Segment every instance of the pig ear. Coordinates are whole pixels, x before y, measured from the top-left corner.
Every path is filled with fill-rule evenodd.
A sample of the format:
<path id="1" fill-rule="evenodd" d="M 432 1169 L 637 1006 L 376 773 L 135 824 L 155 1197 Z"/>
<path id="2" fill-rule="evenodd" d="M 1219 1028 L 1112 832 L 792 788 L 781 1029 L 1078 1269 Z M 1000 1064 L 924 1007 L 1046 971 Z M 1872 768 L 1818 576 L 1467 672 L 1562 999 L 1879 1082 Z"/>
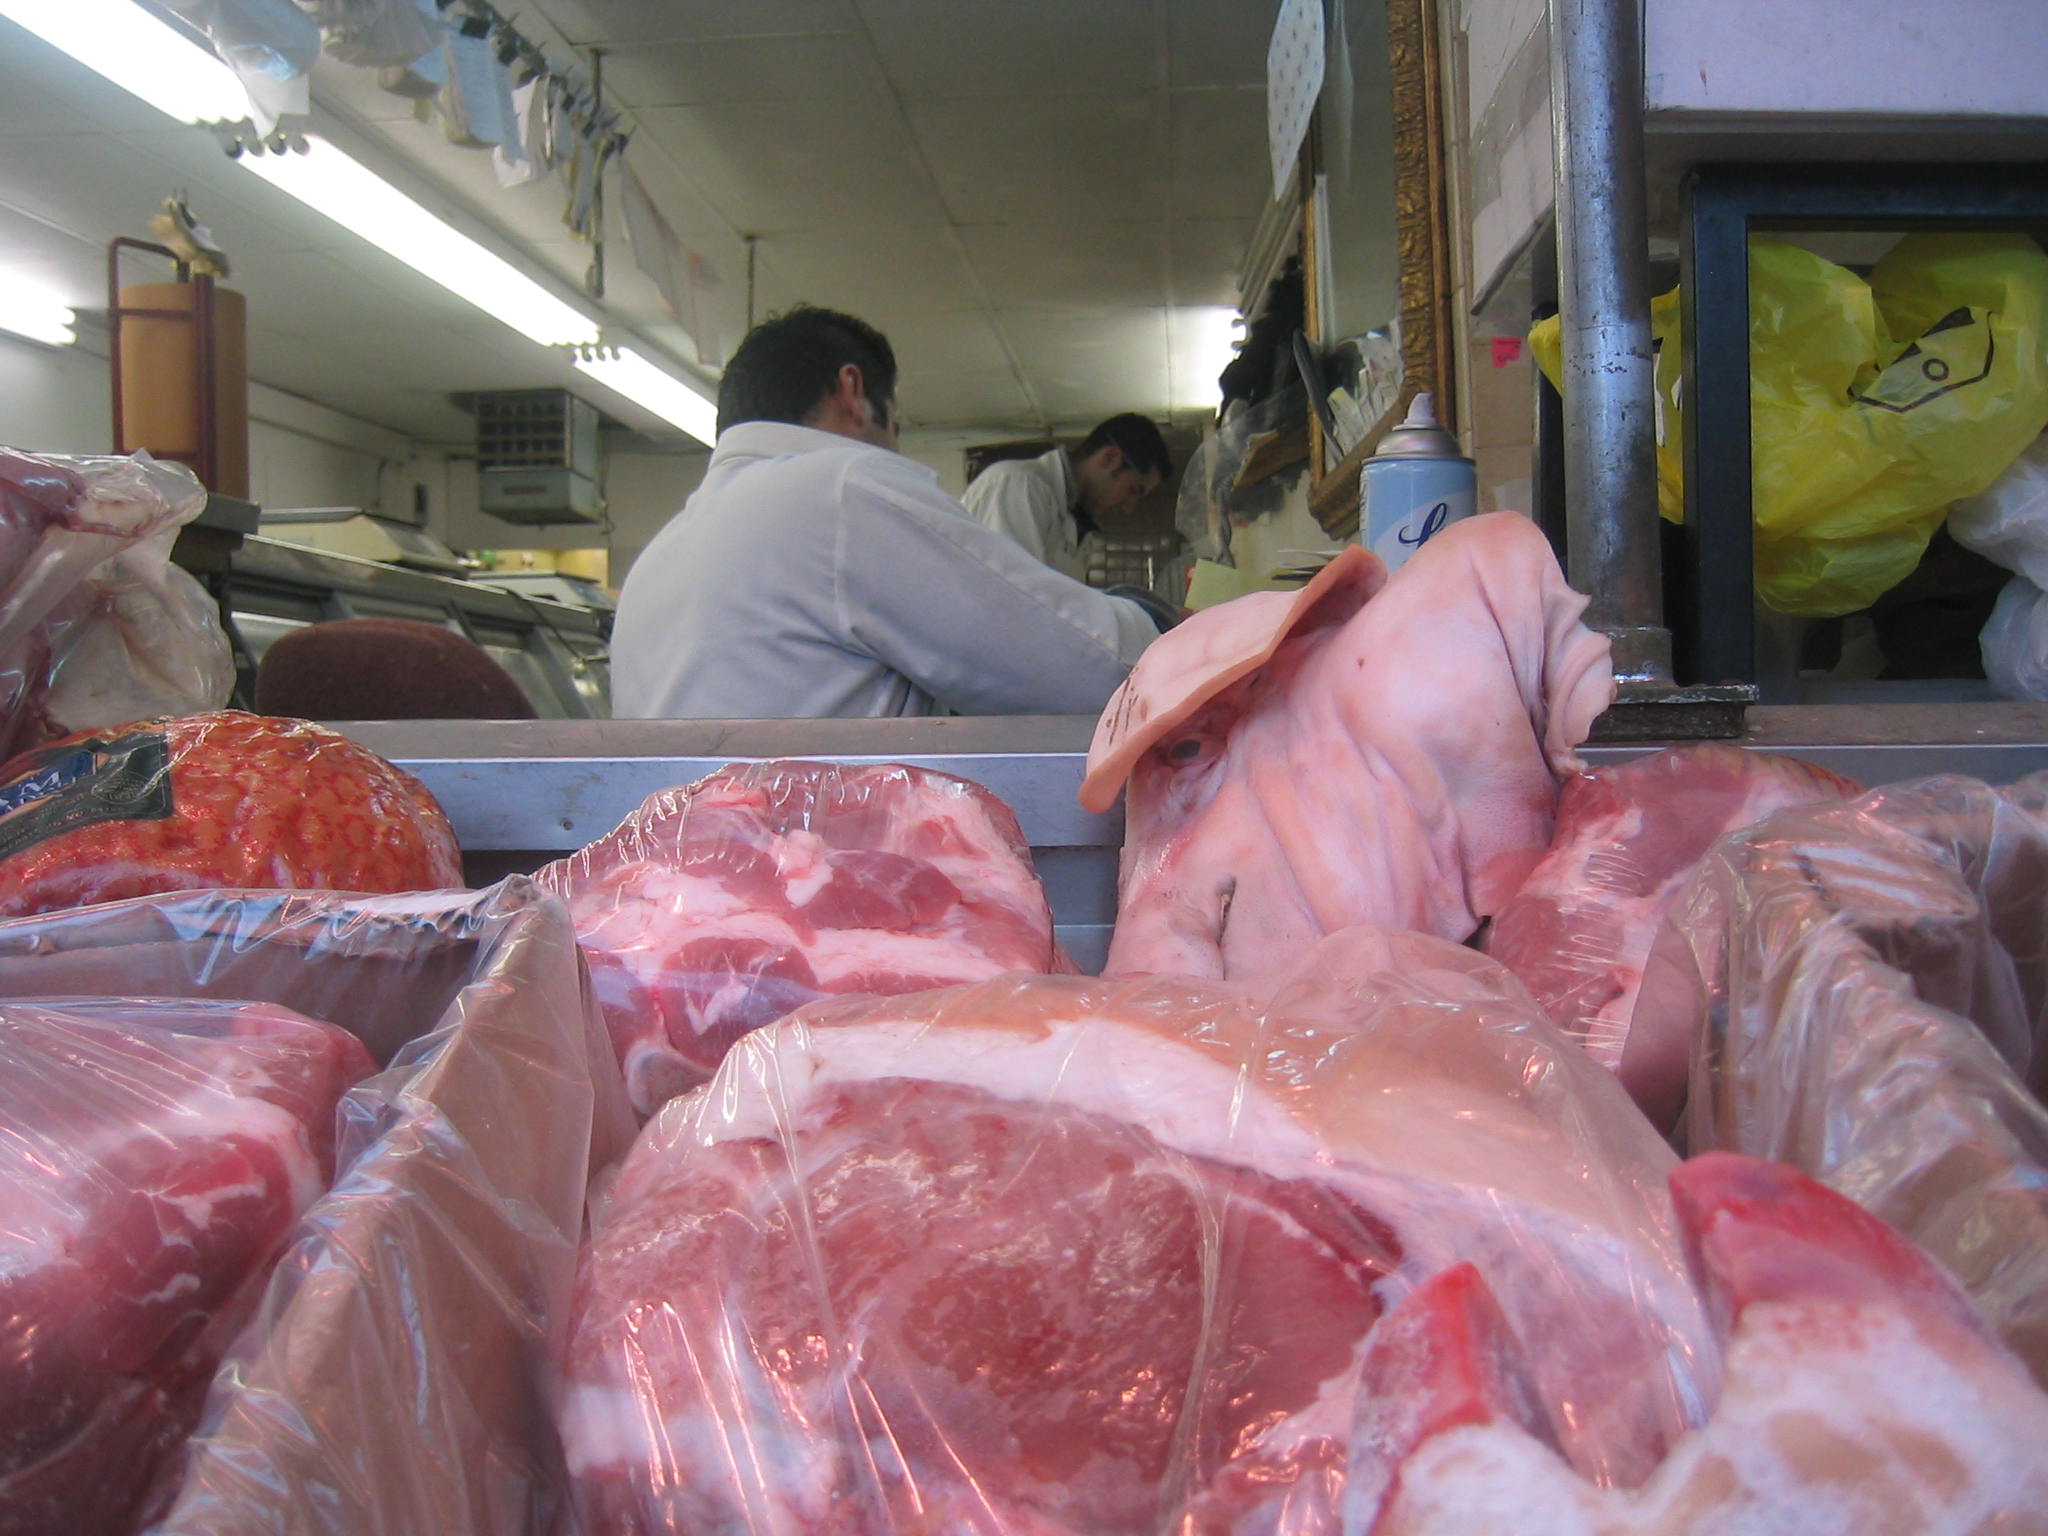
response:
<path id="1" fill-rule="evenodd" d="M 1345 622 L 1384 585 L 1388 574 L 1382 561 L 1368 550 L 1352 545 L 1297 591 L 1254 593 L 1197 613 L 1153 642 L 1109 702 L 1097 724 L 1080 793 L 1082 807 L 1097 813 L 1109 809 L 1142 754 L 1221 692 L 1267 663 L 1290 637 Z"/>

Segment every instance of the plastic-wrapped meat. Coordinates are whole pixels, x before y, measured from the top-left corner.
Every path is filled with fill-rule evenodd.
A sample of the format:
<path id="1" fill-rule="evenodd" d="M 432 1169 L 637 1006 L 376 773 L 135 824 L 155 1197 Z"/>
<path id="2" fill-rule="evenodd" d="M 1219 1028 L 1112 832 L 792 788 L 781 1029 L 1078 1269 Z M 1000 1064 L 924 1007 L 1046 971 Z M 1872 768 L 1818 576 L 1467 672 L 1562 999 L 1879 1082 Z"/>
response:
<path id="1" fill-rule="evenodd" d="M 330 1180 L 336 1101 L 374 1065 L 353 1035 L 279 1008 L 252 1004 L 84 1000 L 60 1005 L 0 1004 L 0 1362 L 0 1533 L 127 1531 L 167 1489 L 155 1486 L 196 1417 L 215 1364 L 237 1330 L 294 1220 Z"/>
<path id="2" fill-rule="evenodd" d="M 1334 936 L 1270 1003 L 1218 984 L 1022 976 L 908 999 L 821 1002 L 736 1044 L 707 1088 L 671 1102 L 645 1130 L 595 1214 L 562 1408 L 565 1448 L 586 1523 L 602 1532 L 1079 1532 L 1123 1536 L 1167 1530 L 1335 1533 L 1360 1361 L 1383 1309 L 1421 1279 L 1464 1258 L 1502 1277 L 1503 1312 L 1543 1347 L 1529 1369 L 1533 1389 L 1564 1424 L 1570 1463 L 1602 1483 L 1628 1483 L 1648 1470 L 1709 1401 L 1717 1365 L 1660 1180 L 1672 1158 L 1611 1078 L 1534 1016 L 1515 983 L 1484 957 L 1416 934 Z"/>
<path id="3" fill-rule="evenodd" d="M 145 715 L 193 713 L 225 704 L 234 680 L 232 653 L 210 598 L 192 577 L 169 562 L 177 529 L 204 508 L 206 492 L 188 470 L 147 456 L 66 458 L 0 449 L 0 758 L 73 730 L 108 726 Z"/>
<path id="4" fill-rule="evenodd" d="M 1000 800 L 972 782 L 914 766 L 772 761 L 731 765 L 687 787 L 657 792 L 611 833 L 534 877 L 568 902 L 636 1106 L 644 1115 L 708 1076 L 735 1038 L 824 995 L 896 995 L 1024 971 L 1060 969 L 1048 906 L 1014 815 Z"/>
<path id="5" fill-rule="evenodd" d="M 444 813 L 423 784 L 352 740 L 311 722 L 220 711 L 79 734 L 20 755 L 0 767 L 0 916 L 18 916 L 150 894 L 213 888 L 304 889 L 386 892 L 461 886 L 460 850 Z"/>
<path id="6" fill-rule="evenodd" d="M 1494 919 L 1484 947 L 1529 987 L 1550 1018 L 1611 1069 L 1622 1061 L 1646 961 L 1661 921 L 1686 879 L 1717 840 L 1786 807 L 1859 795 L 1861 784 L 1799 759 L 1709 743 L 1670 749 L 1571 777 L 1559 797 L 1556 832 L 1548 853 Z"/>
<path id="7" fill-rule="evenodd" d="M 1380 1326 L 1392 1339 L 1428 1334 L 1431 1348 L 1394 1348 L 1367 1362 L 1367 1405 L 1375 1382 L 1394 1380 L 1428 1411 L 1362 1424 L 1345 1528 L 1348 1536 L 1741 1536 L 1955 1536 L 2048 1529 L 2048 1399 L 1986 1331 L 1968 1300 L 1936 1265 L 1855 1204 L 1784 1166 L 1717 1152 L 1682 1165 L 1670 1182 L 1696 1268 L 1727 1340 L 1725 1385 L 1709 1423 L 1679 1442 L 1646 1485 L 1633 1491 L 1592 1488 L 1546 1446 L 1548 1429 L 1518 1386 L 1517 1342 L 1485 1304 L 1483 1280 L 1468 1270 L 1440 1275 Z"/>
<path id="8" fill-rule="evenodd" d="M 1640 1008 L 1655 1008 L 1693 1052 L 1684 1132 L 1693 1151 L 1721 1148 L 1787 1161 L 1849 1196 L 1903 1232 L 1958 1276 L 2002 1338 L 2048 1386 L 2048 1114 L 2039 1098 L 2048 1070 L 2048 775 L 2003 790 L 1952 775 L 1881 788 L 1850 802 L 1785 811 L 1715 848 L 1660 932 Z"/>
<path id="9" fill-rule="evenodd" d="M 1129 779 L 1117 920 L 1104 973 L 1252 977 L 1285 969 L 1322 935 L 1353 925 L 1411 929 L 1462 942 L 1514 892 L 1549 845 L 1558 780 L 1580 768 L 1575 749 L 1614 694 L 1607 640 L 1579 622 L 1587 600 L 1567 587 L 1546 539 L 1526 516 L 1501 512 L 1459 521 L 1429 540 L 1391 579 L 1369 551 L 1348 549 L 1298 593 L 1257 593 L 1194 615 L 1147 650 L 1098 723 L 1080 799 L 1089 810 L 1106 811 Z"/>

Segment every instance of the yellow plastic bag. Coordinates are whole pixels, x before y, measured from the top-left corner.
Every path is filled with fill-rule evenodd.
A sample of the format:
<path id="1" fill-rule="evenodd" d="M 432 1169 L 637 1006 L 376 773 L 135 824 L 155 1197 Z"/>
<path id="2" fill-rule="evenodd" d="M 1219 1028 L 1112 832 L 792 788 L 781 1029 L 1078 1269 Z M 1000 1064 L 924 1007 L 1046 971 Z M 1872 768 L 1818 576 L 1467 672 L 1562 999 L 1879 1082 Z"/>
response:
<path id="1" fill-rule="evenodd" d="M 1820 618 L 1862 609 L 1913 571 L 1951 501 L 1983 491 L 2048 423 L 2048 253 L 2025 235 L 1906 236 L 1865 279 L 1798 247 L 1759 237 L 1750 242 L 1752 448 L 1756 586 L 1762 601 L 1780 612 Z M 1673 522 L 1682 518 L 1679 309 L 1676 289 L 1654 301 L 1660 511 Z M 1538 363 L 1555 383 L 1560 377 L 1560 331 L 1555 319 L 1540 323 L 1529 338 Z"/>

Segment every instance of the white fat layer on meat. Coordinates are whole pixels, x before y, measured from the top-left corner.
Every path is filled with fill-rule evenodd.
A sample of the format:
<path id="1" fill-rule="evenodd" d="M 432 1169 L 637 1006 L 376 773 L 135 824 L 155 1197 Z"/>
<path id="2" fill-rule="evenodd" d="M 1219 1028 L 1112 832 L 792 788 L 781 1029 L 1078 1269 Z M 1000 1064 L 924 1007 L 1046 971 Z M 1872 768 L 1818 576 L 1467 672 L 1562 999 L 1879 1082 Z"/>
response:
<path id="1" fill-rule="evenodd" d="M 62 1146 L 43 1144 L 44 1138 L 17 1126 L 4 1136 L 8 1162 L 30 1160 L 52 1174 L 47 1180 L 14 1179 L 0 1186 L 0 1279 L 15 1279 L 64 1258 L 82 1234 L 89 1216 L 114 1195 L 132 1192 L 109 1188 L 101 1171 L 113 1160 L 126 1158 L 135 1143 L 239 1138 L 278 1149 L 293 1186 L 288 1192 L 297 1210 L 319 1193 L 321 1183 L 301 1124 L 288 1110 L 263 1099 L 223 1090 L 220 1080 L 205 1080 L 200 1065 L 183 1063 L 193 1074 L 178 1098 L 156 1097 L 149 1122 L 139 1125 L 94 1117 L 80 1127 L 66 1126 Z M 208 1226 L 218 1205 L 261 1193 L 261 1184 L 239 1183 L 172 1197 L 148 1189 L 132 1191 L 166 1200 L 195 1227 Z M 237 1086 L 269 1081 L 267 1074 L 236 1071 Z"/>
<path id="2" fill-rule="evenodd" d="M 834 871 L 826 856 L 828 849 L 823 839 L 813 832 L 800 829 L 771 839 L 772 854 L 788 900 L 796 907 L 805 906 L 832 882 Z"/>
<path id="3" fill-rule="evenodd" d="M 839 979 L 877 971 L 933 978 L 934 986 L 987 980 L 1017 967 L 989 956 L 976 946 L 964 912 L 954 907 L 942 925 L 916 932 L 881 929 L 823 929 L 803 948 L 821 987 L 837 992 Z"/>
<path id="4" fill-rule="evenodd" d="M 1395 1536 L 1515 1531 L 1520 1536 L 1585 1536 L 1684 1529 L 1748 1536 L 1858 1536 L 1877 1530 L 1924 1536 L 1992 1531 L 2016 1517 L 2048 1518 L 2048 1400 L 2009 1358 L 1951 1328 L 1937 1343 L 1894 1307 L 1779 1303 L 1754 1305 L 1745 1312 L 1729 1352 L 1728 1385 L 1710 1425 L 1682 1439 L 1649 1482 L 1635 1493 L 1594 1491 L 1520 1430 L 1504 1425 L 1459 1428 L 1431 1439 L 1402 1466 L 1400 1494 L 1383 1529 Z"/>
<path id="5" fill-rule="evenodd" d="M 811 1092 L 839 1083 L 906 1077 L 979 1089 L 1000 1100 L 1028 1105 L 1054 1105 L 1141 1124 L 1159 1143 L 1188 1154 L 1241 1164 L 1283 1179 L 1303 1176 L 1328 1159 L 1322 1142 L 1238 1071 L 1167 1039 L 1099 1018 L 1050 1020 L 1047 1034 L 982 1029 L 967 1025 L 892 1019 L 815 1031 L 783 1024 L 749 1036 L 729 1055 L 709 1095 L 676 1101 L 663 1114 L 659 1142 L 687 1133 L 704 1144 L 763 1137 L 778 1139 L 784 1113 L 798 1113 Z M 682 1132 L 684 1115 L 695 1119 L 689 1133 Z M 745 1091 L 750 1080 L 767 1091 Z"/>

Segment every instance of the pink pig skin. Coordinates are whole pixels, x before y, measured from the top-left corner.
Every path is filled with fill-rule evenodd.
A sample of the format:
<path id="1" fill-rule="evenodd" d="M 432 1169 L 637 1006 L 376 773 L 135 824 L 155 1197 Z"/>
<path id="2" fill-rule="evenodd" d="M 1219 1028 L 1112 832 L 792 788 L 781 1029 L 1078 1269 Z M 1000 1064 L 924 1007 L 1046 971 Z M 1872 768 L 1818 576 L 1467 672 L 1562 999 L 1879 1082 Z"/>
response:
<path id="1" fill-rule="evenodd" d="M 1579 622 L 1587 599 L 1567 586 L 1544 535 L 1521 514 L 1497 512 L 1456 523 L 1431 540 L 1391 580 L 1369 551 L 1349 549 L 1301 593 L 1258 594 L 1198 614 L 1154 644 L 1106 710 L 1091 750 L 1082 803 L 1103 810 L 1129 781 L 1118 914 L 1105 973 L 1256 977 L 1285 966 L 1322 935 L 1359 924 L 1465 939 L 1512 894 L 1548 847 L 1559 780 L 1581 768 L 1575 749 L 1614 694 L 1607 639 Z"/>

